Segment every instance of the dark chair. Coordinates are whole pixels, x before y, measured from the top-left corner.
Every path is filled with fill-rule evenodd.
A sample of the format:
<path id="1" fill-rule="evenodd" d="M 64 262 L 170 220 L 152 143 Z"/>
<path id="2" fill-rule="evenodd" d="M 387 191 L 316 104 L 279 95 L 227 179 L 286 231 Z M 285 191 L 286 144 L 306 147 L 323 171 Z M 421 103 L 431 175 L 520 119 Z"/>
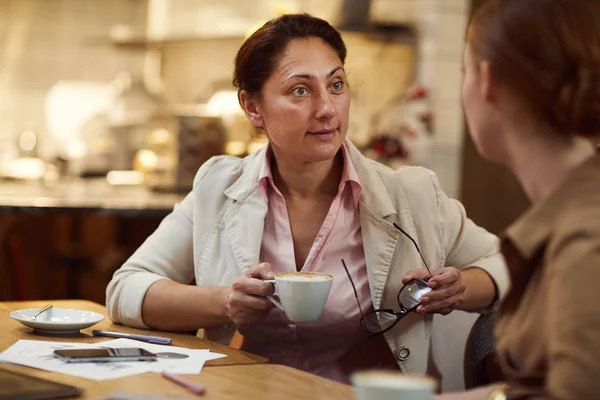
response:
<path id="1" fill-rule="evenodd" d="M 498 310 L 495 308 L 480 315 L 472 327 L 466 343 L 463 367 L 464 371 L 465 388 L 468 389 L 489 384 L 496 382 L 502 381 L 502 374 L 495 351 L 494 330 L 498 314 Z"/>

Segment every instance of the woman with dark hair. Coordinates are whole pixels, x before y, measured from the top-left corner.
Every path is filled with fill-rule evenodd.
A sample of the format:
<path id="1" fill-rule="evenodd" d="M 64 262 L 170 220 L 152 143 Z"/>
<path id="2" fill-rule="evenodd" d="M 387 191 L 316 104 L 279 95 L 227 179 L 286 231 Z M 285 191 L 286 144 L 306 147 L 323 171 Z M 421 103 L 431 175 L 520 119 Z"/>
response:
<path id="1" fill-rule="evenodd" d="M 113 321 L 139 327 L 181 331 L 203 328 L 211 340 L 230 339 L 236 329 L 244 335 L 243 349 L 269 358 L 271 362 L 285 364 L 344 382 L 355 369 L 388 368 L 426 372 L 433 313 L 448 313 L 455 309 L 474 311 L 489 307 L 506 289 L 506 270 L 494 236 L 469 221 L 461 204 L 445 196 L 434 174 L 423 168 L 406 168 L 396 172 L 363 156 L 347 138 L 350 96 L 345 69 L 346 48 L 339 32 L 325 21 L 303 14 L 282 16 L 265 24 L 242 44 L 235 61 L 234 84 L 239 90 L 239 101 L 249 121 L 267 136 L 270 145 L 242 159 L 222 156 L 209 160 L 199 169 L 192 192 L 117 272 L 107 288 L 107 308 Z M 275 288 L 264 281 L 284 271 L 324 272 L 335 277 L 325 309 L 316 323 L 294 324 L 266 298 Z M 420 307 L 403 318 L 368 335 L 360 325 L 361 315 L 377 309 L 398 309 L 398 294 L 403 285 L 415 278 L 425 278 L 432 291 L 422 298 Z M 431 277 L 423 264 L 431 267 Z"/>
<path id="2" fill-rule="evenodd" d="M 519 180 L 534 206 L 504 232 L 501 248 L 508 264 L 512 287 L 501 305 L 499 321 L 496 330 L 497 355 L 508 384 L 500 388 L 496 386 L 440 397 L 446 400 L 523 399 L 591 400 L 600 398 L 600 310 L 597 284 L 600 280 L 600 157 L 592 142 L 600 135 L 600 29 L 584 2 L 577 0 L 492 0 L 482 6 L 474 15 L 469 27 L 464 62 L 463 102 L 472 137 L 479 151 L 484 157 L 507 166 Z"/>

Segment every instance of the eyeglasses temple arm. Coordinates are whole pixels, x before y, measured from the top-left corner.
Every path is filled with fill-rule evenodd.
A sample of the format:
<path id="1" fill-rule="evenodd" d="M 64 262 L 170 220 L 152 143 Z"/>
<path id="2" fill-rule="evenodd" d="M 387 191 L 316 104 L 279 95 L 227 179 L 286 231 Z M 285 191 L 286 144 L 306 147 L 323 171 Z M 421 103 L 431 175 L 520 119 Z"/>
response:
<path id="1" fill-rule="evenodd" d="M 348 269 L 344 260 L 342 258 L 342 263 L 348 277 L 352 286 L 354 293 L 358 306 L 361 316 L 362 317 L 364 317 L 358 296 L 356 288 L 350 274 Z"/>
<path id="2" fill-rule="evenodd" d="M 403 233 L 405 236 L 409 238 L 416 248 L 416 249 L 426 268 L 431 278 L 432 274 L 431 271 L 428 266 L 416 242 L 410 235 L 394 222 L 393 226 Z"/>

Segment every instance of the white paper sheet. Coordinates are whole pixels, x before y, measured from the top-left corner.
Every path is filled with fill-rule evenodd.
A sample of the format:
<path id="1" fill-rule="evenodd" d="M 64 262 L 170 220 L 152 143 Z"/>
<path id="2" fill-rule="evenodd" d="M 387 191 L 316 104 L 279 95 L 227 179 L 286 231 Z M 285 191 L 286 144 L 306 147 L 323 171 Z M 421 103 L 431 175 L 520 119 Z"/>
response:
<path id="1" fill-rule="evenodd" d="M 86 343 L 53 342 L 45 341 L 20 340 L 0 354 L 0 362 L 7 362 L 80 377 L 95 380 L 104 380 L 117 378 L 149 372 L 158 372 L 165 371 L 182 374 L 196 374 L 200 373 L 206 361 L 227 356 L 202 349 L 190 349 L 173 346 L 156 345 L 128 339 L 116 339 L 92 344 Z M 98 363 L 66 363 L 53 356 L 53 351 L 57 349 L 100 348 L 102 347 L 139 347 L 155 353 L 162 352 L 170 352 L 187 354 L 189 358 L 175 359 L 163 359 L 159 358 L 153 362 L 120 362 Z"/>

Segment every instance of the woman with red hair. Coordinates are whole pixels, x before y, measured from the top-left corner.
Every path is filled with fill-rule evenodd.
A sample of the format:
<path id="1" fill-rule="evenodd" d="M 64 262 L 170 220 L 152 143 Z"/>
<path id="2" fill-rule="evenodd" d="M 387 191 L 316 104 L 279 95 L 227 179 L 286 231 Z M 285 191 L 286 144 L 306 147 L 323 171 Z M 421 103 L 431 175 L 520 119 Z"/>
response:
<path id="1" fill-rule="evenodd" d="M 579 400 L 600 399 L 600 316 L 598 286 L 600 273 L 600 156 L 593 144 L 600 132 L 600 29 L 584 2 L 577 0 L 490 0 L 476 12 L 469 26 L 464 57 L 463 103 L 471 134 L 480 154 L 490 160 L 508 166 L 520 182 L 534 206 L 505 231 L 502 240 L 502 251 L 508 264 L 512 287 L 501 306 L 496 333 L 497 353 L 507 384 L 440 396 L 443 400 L 544 399 Z"/>

